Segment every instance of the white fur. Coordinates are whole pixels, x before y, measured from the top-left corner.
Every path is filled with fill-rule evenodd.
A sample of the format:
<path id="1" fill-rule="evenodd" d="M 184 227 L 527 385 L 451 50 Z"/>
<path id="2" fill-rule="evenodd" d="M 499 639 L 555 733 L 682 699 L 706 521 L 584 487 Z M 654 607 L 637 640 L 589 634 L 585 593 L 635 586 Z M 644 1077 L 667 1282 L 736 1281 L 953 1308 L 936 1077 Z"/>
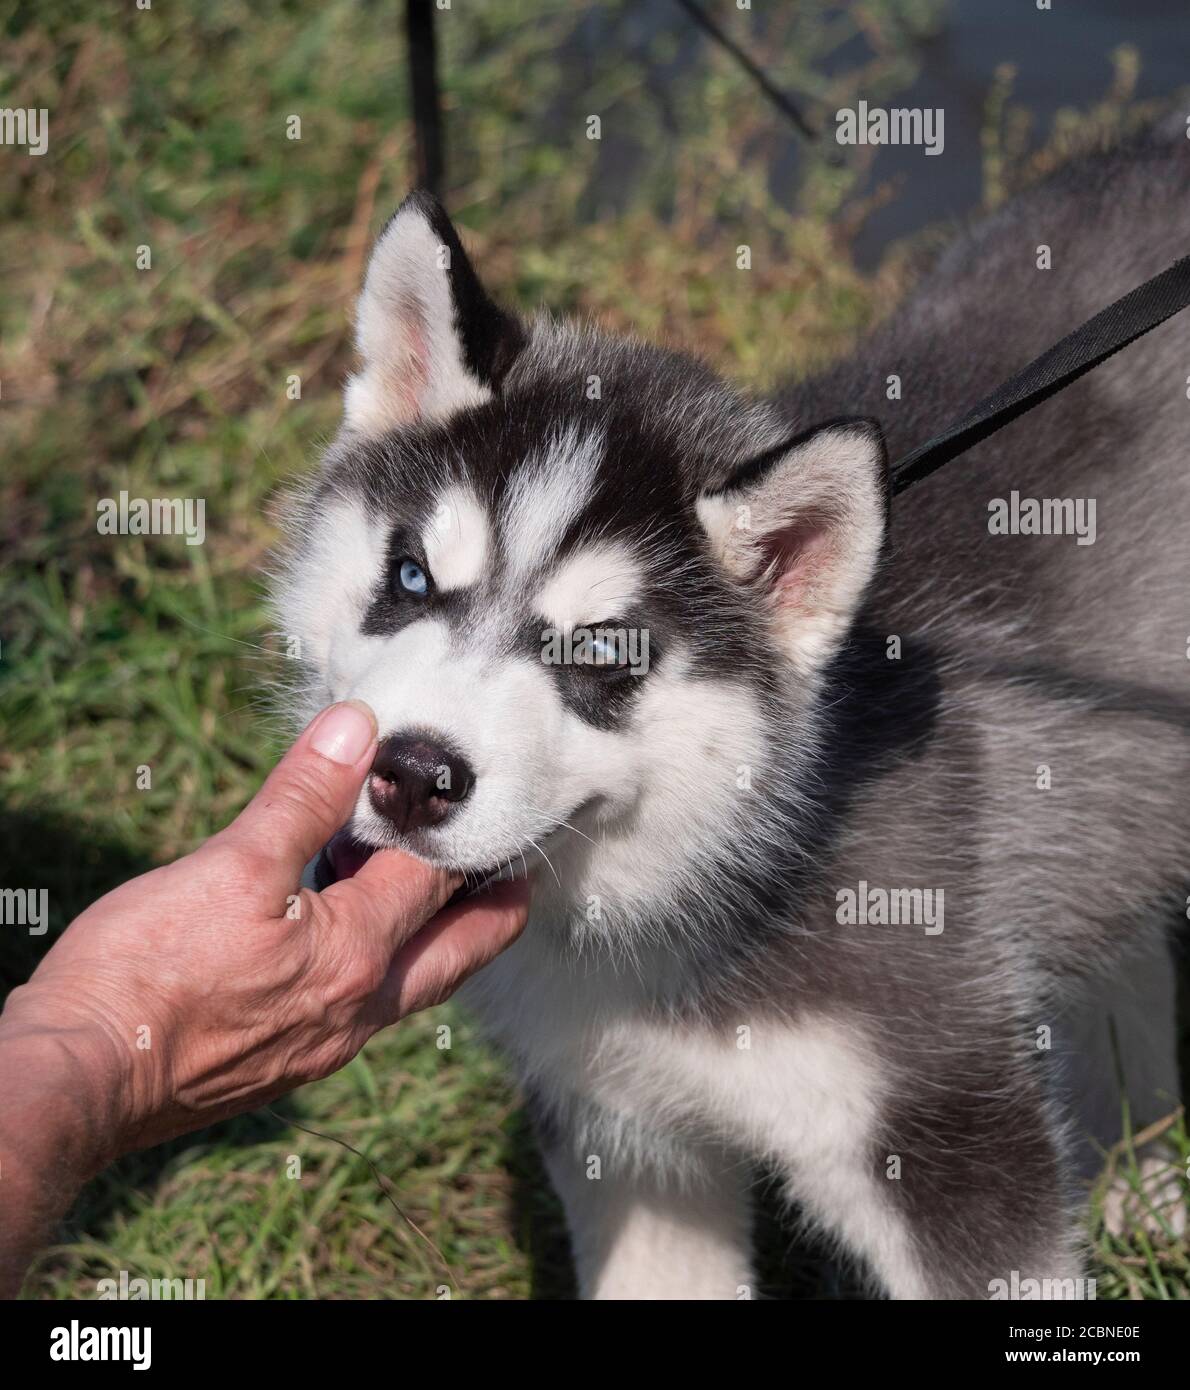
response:
<path id="1" fill-rule="evenodd" d="M 328 660 L 334 699 L 361 698 L 375 710 L 382 735 L 418 728 L 432 730 L 466 758 L 476 773 L 475 787 L 463 807 L 409 846 L 429 859 L 477 870 L 527 858 L 538 865 L 546 897 L 563 877 L 568 893 L 599 897 L 606 919 L 592 928 L 601 935 L 688 870 L 691 854 L 713 855 L 726 826 L 741 812 L 740 767 L 763 778 L 765 762 L 762 723 L 743 688 L 724 682 L 685 680 L 681 652 L 674 648 L 641 695 L 637 720 L 629 732 L 596 729 L 565 708 L 544 665 L 524 656 L 501 657 L 498 624 L 452 640 L 445 624 L 429 619 L 408 625 L 391 637 L 365 637 L 347 628 L 332 642 Z M 390 833 L 361 792 L 356 829 L 383 843 Z M 581 829 L 561 828 L 579 808 L 598 802 L 598 810 L 581 818 Z M 642 863 L 634 834 L 648 832 L 655 852 Z M 546 850 L 540 842 L 555 830 L 558 836 Z"/>
<path id="2" fill-rule="evenodd" d="M 696 512 L 720 561 L 736 578 L 751 579 L 764 569 L 761 542 L 788 527 L 804 527 L 803 546 L 787 569 L 775 568 L 763 575 L 773 609 L 776 635 L 801 673 L 815 673 L 835 650 L 850 625 L 857 604 L 874 573 L 885 532 L 881 447 L 875 436 L 856 426 L 840 426 L 822 429 L 774 464 L 759 480 L 744 487 L 699 497 Z"/>
<path id="3" fill-rule="evenodd" d="M 593 727 L 566 708 L 545 665 L 526 653 L 506 653 L 507 623 L 497 596 L 485 624 L 452 635 L 445 623 L 426 618 L 386 637 L 359 632 L 366 603 L 385 574 L 387 533 L 383 522 L 368 519 L 360 502 L 339 498 L 327 503 L 300 562 L 284 572 L 276 595 L 287 633 L 301 638 L 302 670 L 310 673 L 303 713 L 331 700 L 362 699 L 374 709 L 382 736 L 420 727 L 437 733 L 472 765 L 477 777 L 471 797 L 444 823 L 409 846 L 430 859 L 477 870 L 524 858 L 539 865 L 544 896 L 555 890 L 555 871 L 580 900 L 597 895 L 605 914 L 590 927 L 600 937 L 660 896 L 700 858 L 714 856 L 727 826 L 742 818 L 751 796 L 767 774 L 764 720 L 746 683 L 689 679 L 687 657 L 677 644 L 649 676 L 629 728 L 614 732 Z M 599 590 L 596 555 L 612 563 L 610 591 L 621 594 L 626 555 L 601 547 L 582 568 L 588 595 Z M 361 792 L 356 829 L 386 842 L 390 832 Z M 451 535 L 476 534 L 478 504 L 459 496 L 461 524 Z M 647 833 L 654 853 L 642 863 L 635 835 Z M 595 804 L 573 831 L 564 825 L 577 809 Z M 575 593 L 564 573 L 557 593 Z"/>
<path id="4" fill-rule="evenodd" d="M 475 787 L 465 804 L 441 826 L 427 831 L 409 847 L 440 862 L 473 869 L 486 868 L 520 855 L 532 838 L 551 828 L 526 793 L 549 780 L 553 772 L 548 758 L 556 745 L 558 706 L 545 668 L 526 660 L 500 661 L 482 641 L 464 646 L 451 641 L 448 627 L 435 619 L 412 623 L 390 637 L 350 637 L 334 667 L 339 682 L 334 697 L 363 699 L 375 710 L 382 736 L 415 729 L 429 730 L 468 760 L 476 775 Z M 391 839 L 391 827 L 372 810 L 364 788 L 354 817 L 357 831 L 381 844 Z"/>
<path id="5" fill-rule="evenodd" d="M 488 563 L 489 526 L 486 512 L 469 489 L 457 486 L 448 489 L 442 496 L 422 539 L 428 565 L 435 587 L 443 591 L 461 589 L 479 582 Z"/>
<path id="6" fill-rule="evenodd" d="M 361 372 L 350 379 L 345 392 L 345 424 L 349 429 L 366 434 L 381 433 L 419 417 L 442 418 L 490 399 L 491 393 L 466 369 L 455 325 L 455 311 L 446 256 L 450 254 L 420 210 L 408 207 L 395 216 L 373 251 L 357 310 L 357 347 L 364 364 Z"/>
<path id="7" fill-rule="evenodd" d="M 301 664 L 309 697 L 297 714 L 308 717 L 325 702 L 337 682 L 332 665 L 332 644 L 342 648 L 344 632 L 356 637 L 367 603 L 385 561 L 385 534 L 368 515 L 362 502 L 353 496 L 329 499 L 315 526 L 310 527 L 305 546 L 278 575 L 273 600 L 282 624 L 280 636 L 287 652 L 294 638 L 298 644 L 290 656 Z M 301 506 L 294 506 L 295 517 Z"/>
<path id="8" fill-rule="evenodd" d="M 823 1015 L 793 1024 L 777 1018 L 739 1018 L 719 1026 L 649 1022 L 633 1008 L 633 987 L 625 976 L 600 971 L 582 976 L 547 966 L 548 939 L 531 931 L 467 987 L 468 996 L 484 1013 L 486 1025 L 514 1051 L 522 1074 L 555 1102 L 573 1094 L 594 1099 L 612 1118 L 611 1127 L 584 1134 L 581 1152 L 551 1154 L 551 1174 L 565 1200 L 587 1296 L 736 1298 L 750 1262 L 746 1204 L 739 1180 L 749 1154 L 765 1157 L 780 1167 L 810 1214 L 862 1256 L 895 1297 L 922 1297 L 927 1285 L 889 1191 L 862 1165 L 885 1084 L 875 1052 L 856 1025 Z M 600 1160 L 600 1179 L 589 1178 L 592 1157 Z M 645 1255 L 651 1240 L 660 1243 L 652 1257 Z"/>
<path id="9" fill-rule="evenodd" d="M 518 573 L 526 574 L 543 565 L 553 554 L 571 522 L 580 515 L 591 494 L 603 450 L 603 439 L 597 432 L 579 436 L 573 426 L 557 434 L 541 458 L 529 461 L 514 477 L 505 497 L 502 514 L 508 559 Z"/>
<path id="10" fill-rule="evenodd" d="M 567 629 L 597 623 L 602 620 L 620 617 L 638 593 L 640 586 L 640 569 L 637 560 L 627 548 L 621 545 L 603 544 L 582 549 L 562 563 L 549 578 L 535 598 L 534 609 L 548 622 L 559 628 Z"/>
<path id="11" fill-rule="evenodd" d="M 582 1298 L 598 1300 L 712 1300 L 753 1298 L 756 1284 L 751 1268 L 750 1209 L 745 1188 L 746 1172 L 738 1166 L 719 1180 L 678 1189 L 635 1169 L 627 1175 L 602 1172 L 596 1178 L 591 1162 L 556 1154 L 546 1158 L 551 1179 L 565 1206 Z"/>

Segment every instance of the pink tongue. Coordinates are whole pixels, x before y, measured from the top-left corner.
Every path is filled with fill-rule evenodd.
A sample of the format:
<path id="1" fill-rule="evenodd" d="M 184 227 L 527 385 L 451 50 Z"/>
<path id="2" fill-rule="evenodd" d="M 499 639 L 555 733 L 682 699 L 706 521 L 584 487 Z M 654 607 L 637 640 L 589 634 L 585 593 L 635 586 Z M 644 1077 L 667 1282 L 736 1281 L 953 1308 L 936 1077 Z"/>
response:
<path id="1" fill-rule="evenodd" d="M 372 848 L 364 846 L 353 840 L 348 831 L 339 831 L 326 846 L 326 854 L 337 880 L 341 880 L 353 877 L 372 854 Z"/>

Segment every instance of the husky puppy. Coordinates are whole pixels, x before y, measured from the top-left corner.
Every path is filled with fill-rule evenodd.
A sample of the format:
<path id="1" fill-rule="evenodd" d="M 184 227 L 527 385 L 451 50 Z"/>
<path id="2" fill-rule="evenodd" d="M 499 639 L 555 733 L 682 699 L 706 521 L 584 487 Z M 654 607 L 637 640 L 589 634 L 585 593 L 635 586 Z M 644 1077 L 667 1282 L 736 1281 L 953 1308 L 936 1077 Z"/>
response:
<path id="1" fill-rule="evenodd" d="M 523 939 L 467 986 L 466 999 L 518 1069 L 569 1224 L 584 1297 L 742 1298 L 753 1291 L 748 1191 L 754 1162 L 776 1171 L 789 1198 L 891 1297 L 985 1297 L 1035 1278 L 1050 1296 L 1075 1293 L 1081 1268 L 1076 1177 L 1087 1130 L 1107 1131 L 1119 1103 L 1107 1040 L 1112 1013 L 1136 1117 L 1177 1103 L 1166 922 L 1184 909 L 1190 869 L 1190 418 L 1186 401 L 1190 318 L 1177 318 L 889 506 L 888 465 L 1108 302 L 1185 253 L 1187 145 L 1150 143 L 1075 165 L 962 236 L 886 324 L 834 370 L 765 399 L 745 394 L 690 357 L 545 316 L 522 321 L 488 298 L 442 210 L 423 194 L 407 199 L 378 238 L 358 308 L 359 372 L 348 382 L 342 428 L 298 505 L 276 596 L 282 631 L 301 640 L 303 679 L 294 714 L 356 696 L 376 710 L 384 742 L 349 829 L 329 846 L 323 873 L 349 874 L 373 847 L 395 845 L 473 877 L 530 872 L 536 885 Z"/>

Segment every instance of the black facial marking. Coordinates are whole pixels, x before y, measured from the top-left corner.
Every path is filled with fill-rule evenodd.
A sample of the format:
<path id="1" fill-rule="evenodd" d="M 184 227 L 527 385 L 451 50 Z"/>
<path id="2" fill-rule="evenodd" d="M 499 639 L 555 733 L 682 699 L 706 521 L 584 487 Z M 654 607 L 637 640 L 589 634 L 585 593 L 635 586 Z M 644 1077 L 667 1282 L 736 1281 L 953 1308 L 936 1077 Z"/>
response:
<path id="1" fill-rule="evenodd" d="M 601 619 L 576 630 L 581 635 L 585 632 L 614 634 L 626 659 L 620 665 L 598 664 L 573 659 L 560 661 L 547 659 L 560 653 L 573 657 L 582 649 L 573 639 L 568 645 L 556 630 L 539 619 L 528 624 L 526 634 L 553 680 L 563 702 L 570 711 L 593 727 L 608 731 L 622 727 L 630 716 L 633 706 L 660 660 L 663 641 L 658 639 L 643 612 L 636 612 L 629 617 Z"/>
<path id="2" fill-rule="evenodd" d="M 515 543 L 499 521 L 510 488 L 522 472 L 543 467 L 561 439 L 573 435 L 579 447 L 594 434 L 601 440 L 601 455 L 585 505 L 556 538 L 556 564 L 589 545 L 620 546 L 639 563 L 641 583 L 627 613 L 617 604 L 616 624 L 648 627 L 650 675 L 635 676 L 563 667 L 552 676 L 569 709 L 598 728 L 624 727 L 663 653 L 683 652 L 689 679 L 737 679 L 746 671 L 762 696 L 778 687 L 784 667 L 760 603 L 722 572 L 695 512 L 695 501 L 713 478 L 711 461 L 684 450 L 673 403 L 687 396 L 705 410 L 704 390 L 711 379 L 696 362 L 664 354 L 643 361 L 639 344 L 629 349 L 592 337 L 562 372 L 546 369 L 527 353 L 512 367 L 498 396 L 442 421 L 419 421 L 352 445 L 335 460 L 337 486 L 363 493 L 368 509 L 408 537 L 418 537 L 445 490 L 458 485 L 472 492 L 491 520 L 491 549 L 479 584 L 418 601 L 391 594 L 388 574 L 378 581 L 362 631 L 371 634 L 392 633 L 419 616 L 444 617 L 461 630 L 486 615 L 487 605 L 508 601 L 501 590 L 512 559 L 505 548 Z M 528 611 L 542 575 L 525 582 L 521 613 L 509 612 L 510 631 L 493 658 L 516 653 L 539 662 L 544 615 Z M 389 547 L 388 570 L 407 552 L 417 560 L 420 550 L 393 542 Z M 601 377 L 602 398 L 591 400 L 584 389 L 591 374 Z M 611 613 L 591 615 L 604 625 L 613 620 Z"/>
<path id="3" fill-rule="evenodd" d="M 373 589 L 373 596 L 365 612 L 360 631 L 363 635 L 392 635 L 406 625 L 432 614 L 439 614 L 450 608 L 449 596 L 437 591 L 414 528 L 399 525 L 390 534 L 384 566 Z M 404 559 L 412 560 L 426 576 L 427 590 L 424 595 L 404 589 L 400 581 L 400 568 Z"/>

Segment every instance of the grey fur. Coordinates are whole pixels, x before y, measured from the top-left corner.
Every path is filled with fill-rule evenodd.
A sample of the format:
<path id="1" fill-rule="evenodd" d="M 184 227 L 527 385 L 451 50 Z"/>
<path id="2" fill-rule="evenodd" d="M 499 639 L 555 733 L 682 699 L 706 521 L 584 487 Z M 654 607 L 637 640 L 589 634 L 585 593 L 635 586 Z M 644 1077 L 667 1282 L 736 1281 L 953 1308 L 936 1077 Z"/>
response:
<path id="1" fill-rule="evenodd" d="M 1091 982 L 1157 950 L 1190 885 L 1190 485 L 1186 465 L 1190 321 L 1174 320 L 896 502 L 883 562 L 843 646 L 818 670 L 793 675 L 767 628 L 756 588 L 720 572 L 694 514 L 698 496 L 725 484 L 749 456 L 840 412 L 879 419 L 894 458 L 923 440 L 1085 317 L 1185 252 L 1187 146 L 1152 142 L 1075 165 L 962 236 L 887 324 L 830 373 L 752 403 L 685 359 L 541 318 L 532 324 L 491 403 L 364 441 L 346 431 L 297 522 L 308 537 L 330 498 L 360 496 L 385 525 L 416 524 L 445 476 L 469 481 L 495 515 L 518 469 L 569 424 L 597 421 L 609 443 L 597 488 L 567 545 L 615 537 L 637 554 L 647 577 L 645 617 L 694 658 L 685 682 L 734 682 L 762 714 L 765 756 L 752 791 L 731 801 L 712 843 L 691 805 L 688 857 L 648 899 L 611 882 L 594 924 L 579 886 L 599 872 L 601 846 L 574 834 L 550 836 L 556 885 L 542 872 L 527 936 L 471 984 L 467 995 L 534 1095 L 550 1169 L 569 1209 L 586 1292 L 676 1296 L 748 1288 L 742 1172 L 755 1159 L 777 1166 L 791 1195 L 894 1295 L 987 1297 L 990 1281 L 1012 1273 L 1062 1279 L 1078 1271 L 1074 1176 L 1081 1137 L 1067 1060 L 1078 1032 L 1103 1028 L 1080 1002 Z M 1024 496 L 1097 498 L 1098 538 L 989 536 L 988 501 L 1016 489 Z M 837 892 L 857 883 L 945 889 L 945 931 L 838 924 Z M 820 1150 L 798 1076 L 800 1046 L 826 1079 L 855 1075 L 856 1127 L 825 1119 Z M 462 633 L 501 608 L 501 632 L 522 632 L 533 613 L 493 578 L 457 601 L 449 619 Z M 673 1258 L 637 1285 L 613 1253 L 617 1230 L 673 1236 Z M 1142 1116 L 1175 1081 L 1168 1055 L 1129 1058 Z M 689 750 L 720 792 L 733 734 L 726 726 Z M 752 1071 L 724 1083 L 741 1025 L 761 1039 Z M 575 826 L 632 845 L 631 815 L 607 823 L 583 805 Z M 316 672 L 307 702 L 348 693 Z M 705 1251 L 714 1275 L 701 1281 L 689 1251 Z M 630 733 L 635 704 L 602 727 Z M 602 399 L 585 401 L 578 384 L 596 373 Z M 790 1102 L 782 1105 L 776 1059 L 790 1070 Z M 1052 246 L 1053 270 L 1035 268 L 1039 244 Z M 655 839 L 635 845 L 642 866 L 657 856 Z M 889 375 L 901 377 L 902 400 L 886 399 Z M 305 563 L 296 548 L 287 585 Z"/>

